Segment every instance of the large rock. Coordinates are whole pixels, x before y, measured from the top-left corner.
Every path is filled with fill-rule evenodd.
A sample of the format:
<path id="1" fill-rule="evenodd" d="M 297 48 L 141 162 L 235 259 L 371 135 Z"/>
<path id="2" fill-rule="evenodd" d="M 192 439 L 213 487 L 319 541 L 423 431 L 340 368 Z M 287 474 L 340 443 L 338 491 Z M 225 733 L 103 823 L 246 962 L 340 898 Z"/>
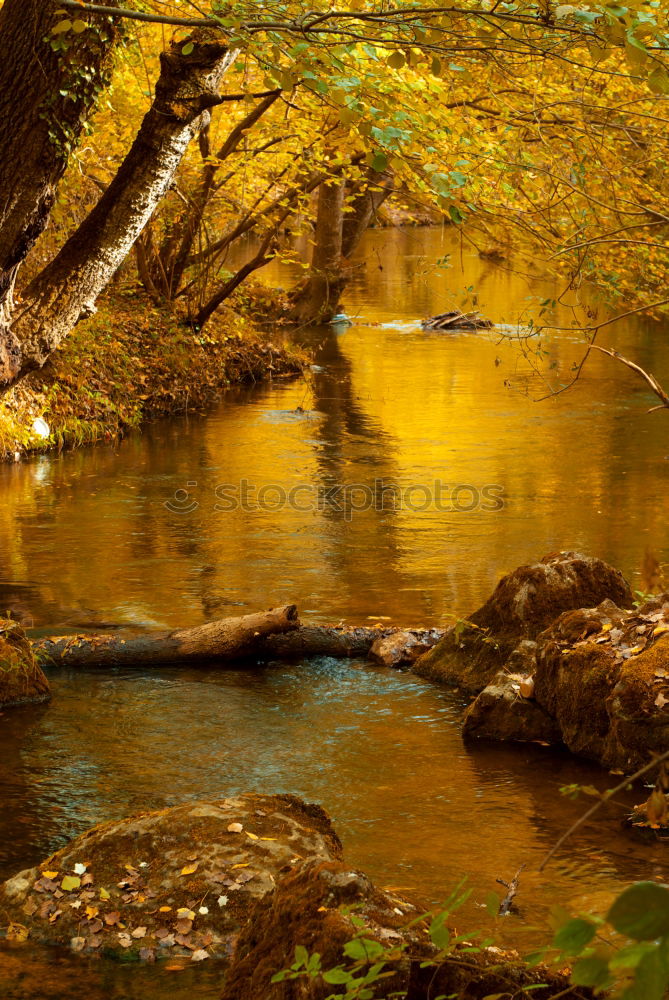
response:
<path id="1" fill-rule="evenodd" d="M 547 742 L 563 743 L 571 752 L 613 768 L 631 772 L 650 762 L 652 756 L 669 750 L 669 595 L 660 596 L 631 613 L 606 600 L 595 608 L 584 608 L 566 612 L 536 639 L 536 665 L 532 675 L 535 702 L 520 697 L 520 678 L 500 673 L 478 696 L 465 713 L 464 731 L 469 736 L 503 740 L 538 739 Z"/>
<path id="2" fill-rule="evenodd" d="M 112 955 L 152 960 L 157 956 L 190 955 L 194 960 L 230 954 L 233 939 L 246 920 L 252 903 L 273 890 L 277 879 L 307 858 L 330 862 L 341 857 L 341 845 L 324 810 L 289 795 L 250 795 L 211 802 L 196 802 L 100 825 L 77 838 L 35 868 L 24 871 L 0 886 L 0 927 L 8 928 L 8 937 L 68 946 L 75 951 L 101 951 Z"/>
<path id="3" fill-rule="evenodd" d="M 10 706 L 48 701 L 50 697 L 49 682 L 35 659 L 31 646 L 21 626 L 9 619 L 0 619 L 0 707 Z"/>
<path id="4" fill-rule="evenodd" d="M 634 598 L 622 574 L 601 560 L 570 552 L 562 552 L 545 557 L 538 563 L 521 567 L 504 577 L 486 603 L 469 617 L 453 626 L 433 649 L 418 659 L 413 667 L 414 672 L 426 678 L 455 685 L 475 694 L 487 686 L 524 642 L 533 641 L 563 612 L 579 608 L 595 606 L 607 598 L 622 607 L 631 607 Z M 518 665 L 512 661 L 514 670 Z"/>
<path id="5" fill-rule="evenodd" d="M 598 608 L 584 609 L 564 614 L 540 637 L 535 680 L 536 699 L 557 722 L 563 742 L 572 752 L 598 761 L 607 767 L 632 771 L 649 762 L 652 754 L 666 751 L 669 747 L 669 595 L 664 595 L 647 603 L 634 612 L 626 612 L 605 601 Z"/>
<path id="6" fill-rule="evenodd" d="M 373 996 L 425 1000 L 449 996 L 469 1000 L 480 1000 L 492 996 L 521 996 L 530 987 L 533 997 L 546 1000 L 556 995 L 584 1000 L 591 992 L 569 987 L 567 975 L 554 973 L 543 966 L 530 969 L 520 961 L 518 954 L 487 946 L 472 954 L 465 943 L 452 946 L 449 960 L 437 964 L 430 934 L 430 919 L 421 919 L 423 911 L 403 898 L 375 887 L 364 874 L 348 869 L 342 862 L 305 864 L 278 882 L 274 891 L 256 902 L 238 939 L 226 979 L 222 1000 L 321 1000 L 345 992 L 342 973 L 361 980 L 376 963 L 385 976 L 369 985 Z M 274 981 L 276 974 L 295 966 L 297 956 L 303 964 L 279 981 Z M 306 974 L 305 961 L 315 961 L 313 956 L 319 956 L 311 975 Z M 322 974 L 338 969 L 340 976 L 327 982 Z"/>
<path id="7" fill-rule="evenodd" d="M 273 975 L 294 964 L 297 945 L 319 954 L 321 970 L 326 971 L 342 964 L 354 964 L 344 954 L 345 945 L 360 934 L 378 951 L 387 950 L 394 960 L 387 964 L 393 975 L 383 981 L 384 992 L 402 995 L 408 982 L 410 963 L 402 950 L 411 947 L 416 954 L 426 958 L 435 953 L 423 927 L 404 929 L 416 915 L 415 907 L 402 898 L 375 887 L 365 875 L 340 863 L 310 863 L 285 876 L 272 892 L 254 906 L 236 944 L 231 965 L 226 977 L 222 1000 L 322 1000 L 333 993 L 333 988 L 319 976 L 310 981 L 289 979 L 272 984 Z"/>

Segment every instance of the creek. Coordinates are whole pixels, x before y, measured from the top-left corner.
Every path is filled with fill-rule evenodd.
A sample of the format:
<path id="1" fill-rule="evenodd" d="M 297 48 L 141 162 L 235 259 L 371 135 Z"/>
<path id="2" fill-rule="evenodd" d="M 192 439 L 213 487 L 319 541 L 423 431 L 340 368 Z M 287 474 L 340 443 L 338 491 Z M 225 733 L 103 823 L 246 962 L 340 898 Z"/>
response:
<path id="1" fill-rule="evenodd" d="M 454 228 L 370 232 L 344 304 L 355 325 L 298 331 L 296 338 L 315 352 L 308 377 L 229 390 L 210 412 L 161 421 L 119 443 L 0 467 L 0 546 L 5 593 L 23 593 L 37 629 L 107 622 L 151 627 L 184 625 L 295 601 L 304 621 L 430 625 L 446 623 L 479 607 L 504 572 L 563 547 L 602 557 L 623 570 L 636 588 L 646 547 L 666 560 L 668 456 L 661 415 L 645 415 L 654 398 L 630 372 L 604 357 L 593 358 L 576 389 L 537 403 L 549 379 L 566 376 L 581 350 L 575 331 L 542 336 L 542 373 L 494 331 L 453 334 L 421 331 L 419 318 L 462 305 L 475 294 L 480 311 L 511 331 L 535 302 L 558 297 L 561 288 L 523 272 L 513 259 L 494 264 L 461 246 Z M 604 788 L 615 779 L 598 769 L 540 746 L 464 746 L 459 734 L 463 699 L 414 677 L 361 663 L 322 659 L 250 669 L 226 668 L 52 672 L 53 703 L 0 714 L 0 879 L 38 861 L 95 822 L 182 801 L 248 791 L 290 791 L 325 805 L 342 837 L 348 861 L 377 880 L 438 903 L 466 875 L 473 892 L 460 921 L 467 928 L 486 924 L 485 897 L 526 862 L 518 901 L 522 912 L 496 929 L 502 943 L 532 944 L 543 934 L 551 905 L 601 908 L 630 879 L 668 877 L 662 845 L 637 843 L 619 827 L 620 816 L 635 797 L 626 796 L 581 830 L 540 876 L 535 869 L 543 854 L 588 804 L 561 796 L 559 787 L 578 782 Z M 212 962 L 177 972 L 159 966 L 139 969 L 6 944 L 0 951 L 0 994 L 13 1000 L 216 997 L 221 975 Z M 669 382 L 658 323 L 637 319 L 612 326 L 607 342 Z M 296 269 L 276 263 L 264 280 L 288 284 Z M 558 305 L 555 322 L 567 327 L 571 311 Z"/>

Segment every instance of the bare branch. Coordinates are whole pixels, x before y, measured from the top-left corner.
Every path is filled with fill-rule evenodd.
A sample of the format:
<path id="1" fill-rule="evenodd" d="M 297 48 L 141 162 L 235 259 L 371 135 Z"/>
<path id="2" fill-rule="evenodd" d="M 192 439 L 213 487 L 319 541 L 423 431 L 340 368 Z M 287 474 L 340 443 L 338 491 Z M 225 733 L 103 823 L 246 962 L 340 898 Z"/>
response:
<path id="1" fill-rule="evenodd" d="M 603 353 L 617 360 L 639 374 L 647 383 L 653 392 L 661 401 L 661 405 L 652 407 L 648 412 L 653 412 L 659 409 L 665 408 L 669 408 L 669 397 L 662 387 L 652 374 L 647 372 L 637 364 L 613 349 L 604 347 L 593 343 L 590 347 Z"/>

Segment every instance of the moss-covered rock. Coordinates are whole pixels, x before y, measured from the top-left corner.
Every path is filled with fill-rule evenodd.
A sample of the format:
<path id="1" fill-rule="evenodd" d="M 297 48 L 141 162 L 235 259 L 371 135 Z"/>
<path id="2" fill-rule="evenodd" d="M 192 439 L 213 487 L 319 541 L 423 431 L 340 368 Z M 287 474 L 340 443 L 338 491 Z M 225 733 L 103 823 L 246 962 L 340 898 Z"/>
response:
<path id="1" fill-rule="evenodd" d="M 521 692 L 522 682 L 527 679 L 521 674 L 508 674 L 501 672 L 493 680 L 476 698 L 466 710 L 463 722 L 463 735 L 472 738 L 480 738 L 504 741 L 560 743 L 561 736 L 558 724 L 533 698 L 524 697 Z"/>
<path id="2" fill-rule="evenodd" d="M 80 836 L 35 868 L 24 871 L 0 885 L 0 925 L 13 937 L 66 946 L 84 953 L 99 951 L 117 957 L 151 960 L 161 956 L 227 957 L 252 903 L 274 889 L 278 877 L 306 859 L 332 861 L 341 857 L 341 845 L 324 810 L 289 795 L 249 795 L 217 801 L 190 803 L 99 825 Z"/>
<path id="3" fill-rule="evenodd" d="M 515 953 L 489 946 L 474 954 L 465 944 L 456 945 L 446 961 L 439 961 L 429 931 L 430 919 L 421 918 L 425 910 L 402 897 L 374 886 L 365 875 L 337 862 L 305 864 L 279 881 L 274 891 L 256 902 L 237 941 L 226 979 L 222 1000 L 321 1000 L 344 991 L 346 986 L 326 981 L 322 974 L 336 968 L 362 978 L 373 964 L 382 964 L 383 977 L 371 986 L 374 996 L 424 1000 L 447 996 L 477 1000 L 492 996 L 521 996 L 530 987 L 533 995 L 544 1000 L 556 995 L 583 1000 L 591 994 L 586 990 L 569 988 L 567 975 L 551 973 L 544 965 L 530 970 Z M 273 983 L 274 975 L 294 965 L 298 946 L 305 950 L 301 957 L 319 955 L 320 970 L 307 977 L 303 968 L 296 978 L 288 977 Z"/>
<path id="4" fill-rule="evenodd" d="M 32 703 L 39 703 L 49 700 L 50 692 L 48 680 L 36 661 L 30 644 L 21 626 L 13 620 L 0 618 L 0 706 L 4 707 Z"/>
<path id="5" fill-rule="evenodd" d="M 520 567 L 502 579 L 487 602 L 469 617 L 453 626 L 435 647 L 417 660 L 412 669 L 418 674 L 434 680 L 456 685 L 472 693 L 479 693 L 504 666 L 523 641 L 534 640 L 563 612 L 574 609 L 592 607 L 607 598 L 621 607 L 632 606 L 633 597 L 628 585 L 621 573 L 601 560 L 571 552 L 561 552 L 543 558 L 539 563 Z"/>
<path id="6" fill-rule="evenodd" d="M 652 753 L 669 750 L 669 595 L 663 595 L 633 612 L 624 612 L 605 603 L 594 609 L 584 609 L 564 615 L 541 636 L 535 684 L 536 699 L 557 721 L 565 744 L 573 752 L 596 760 L 608 767 L 632 771 L 650 761 Z"/>

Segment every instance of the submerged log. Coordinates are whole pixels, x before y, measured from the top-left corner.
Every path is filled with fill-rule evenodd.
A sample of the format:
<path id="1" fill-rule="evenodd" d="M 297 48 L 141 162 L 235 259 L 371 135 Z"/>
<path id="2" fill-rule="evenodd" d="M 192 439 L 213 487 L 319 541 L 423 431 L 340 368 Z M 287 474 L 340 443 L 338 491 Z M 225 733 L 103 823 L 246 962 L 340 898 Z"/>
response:
<path id="1" fill-rule="evenodd" d="M 427 330 L 486 329 L 494 328 L 493 322 L 483 317 L 477 312 L 463 313 L 459 311 L 450 311 L 421 321 L 422 328 Z"/>
<path id="2" fill-rule="evenodd" d="M 261 642 L 266 636 L 297 629 L 300 624 L 295 604 L 263 612 L 213 621 L 190 629 L 177 630 L 164 634 L 151 633 L 131 636 L 113 635 L 81 635 L 46 638 L 33 642 L 33 650 L 36 655 L 52 664 L 69 667 L 133 665 L 140 666 L 195 662 L 206 660 L 231 660 L 257 654 Z"/>

